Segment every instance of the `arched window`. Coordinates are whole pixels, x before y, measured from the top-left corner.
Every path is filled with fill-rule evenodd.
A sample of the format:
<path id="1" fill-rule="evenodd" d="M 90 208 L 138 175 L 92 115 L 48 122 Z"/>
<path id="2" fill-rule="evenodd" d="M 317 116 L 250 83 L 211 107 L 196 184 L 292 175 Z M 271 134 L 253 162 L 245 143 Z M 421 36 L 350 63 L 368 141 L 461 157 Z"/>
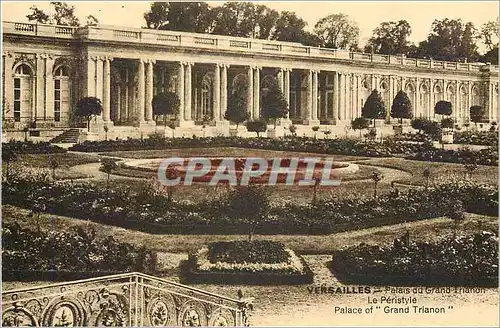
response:
<path id="1" fill-rule="evenodd" d="M 472 99 L 471 98 L 472 103 L 471 106 L 476 105 L 480 105 L 480 102 L 479 91 L 477 87 L 478 86 L 473 86 L 471 93 Z"/>
<path id="2" fill-rule="evenodd" d="M 415 99 L 416 91 L 414 85 L 410 83 L 408 83 L 405 88 L 407 95 L 415 111 L 415 116 L 418 116 L 417 112 L 418 110 L 418 106 L 416 106 L 416 102 Z"/>
<path id="3" fill-rule="evenodd" d="M 370 94 L 370 88 L 369 84 L 367 80 L 363 80 L 361 84 L 361 88 L 360 103 L 360 108 L 363 108 L 365 102 Z"/>
<path id="4" fill-rule="evenodd" d="M 22 118 L 32 118 L 32 110 L 33 88 L 32 77 L 33 73 L 30 67 L 26 64 L 22 64 L 16 67 L 14 77 L 14 86 L 13 84 L 14 92 L 14 114 L 14 118 L 15 122 L 20 122 Z"/>
<path id="5" fill-rule="evenodd" d="M 379 89 L 381 97 L 384 102 L 387 108 L 391 106 L 391 100 L 389 97 L 388 86 L 386 82 L 384 81 L 380 84 L 380 88 Z"/>
<path id="6" fill-rule="evenodd" d="M 213 81 L 212 77 L 207 73 L 202 79 L 201 96 L 201 116 L 197 119 L 204 121 L 208 119 L 213 119 Z"/>
<path id="7" fill-rule="evenodd" d="M 54 122 L 60 122 L 62 117 L 67 117 L 69 113 L 70 91 L 69 70 L 67 66 L 59 66 L 54 72 Z"/>
<path id="8" fill-rule="evenodd" d="M 427 85 L 423 84 L 420 87 L 419 99 L 418 103 L 419 111 L 419 115 L 420 117 L 424 116 L 428 116 L 427 115 L 429 104 L 429 91 Z"/>

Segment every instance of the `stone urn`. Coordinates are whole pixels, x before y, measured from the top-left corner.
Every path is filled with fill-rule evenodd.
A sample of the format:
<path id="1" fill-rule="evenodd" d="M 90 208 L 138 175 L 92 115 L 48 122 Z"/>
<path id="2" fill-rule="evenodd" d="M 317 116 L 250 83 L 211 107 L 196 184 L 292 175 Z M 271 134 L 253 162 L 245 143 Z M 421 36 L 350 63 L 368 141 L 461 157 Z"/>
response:
<path id="1" fill-rule="evenodd" d="M 454 140 L 454 133 L 453 129 L 443 129 L 442 132 L 441 140 L 443 144 L 452 144 Z"/>

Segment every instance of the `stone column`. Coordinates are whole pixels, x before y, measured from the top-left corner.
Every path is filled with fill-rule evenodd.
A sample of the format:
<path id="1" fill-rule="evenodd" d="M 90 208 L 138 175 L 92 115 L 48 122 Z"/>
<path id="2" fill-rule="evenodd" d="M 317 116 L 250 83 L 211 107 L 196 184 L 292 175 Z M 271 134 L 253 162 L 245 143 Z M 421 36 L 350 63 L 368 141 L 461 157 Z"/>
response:
<path id="1" fill-rule="evenodd" d="M 352 89 L 351 82 L 351 78 L 352 74 L 351 73 L 347 73 L 346 76 L 346 108 L 345 115 L 346 115 L 345 119 L 348 121 L 350 120 L 352 115 L 351 114 L 352 109 L 351 96 L 351 87 Z"/>
<path id="2" fill-rule="evenodd" d="M 102 102 L 103 98 L 103 94 L 104 64 L 104 57 L 97 57 L 96 64 L 96 97 L 100 99 Z"/>
<path id="3" fill-rule="evenodd" d="M 145 86 L 145 60 L 143 59 L 139 59 L 138 74 L 138 104 L 137 119 L 139 123 L 139 124 L 143 124 L 145 121 Z"/>
<path id="4" fill-rule="evenodd" d="M 178 118 L 180 122 L 184 122 L 185 120 L 185 113 L 184 109 L 185 107 L 184 102 L 185 90 L 184 92 L 185 82 L 184 80 L 185 76 L 185 71 L 184 67 L 185 63 L 181 62 L 180 62 L 178 67 L 177 80 L 177 94 L 179 98 L 180 102 L 179 103 L 179 118 Z"/>
<path id="5" fill-rule="evenodd" d="M 110 85 L 111 87 L 110 79 L 110 61 L 113 60 L 109 57 L 105 57 L 103 63 L 103 96 L 102 100 L 103 106 L 103 121 L 106 123 L 112 123 L 110 117 L 110 92 L 111 94 Z"/>
<path id="6" fill-rule="evenodd" d="M 470 121 L 470 108 L 472 105 L 472 85 L 471 81 L 468 81 L 467 84 L 467 103 L 466 112 L 464 116 L 464 120 L 466 121 Z"/>
<path id="7" fill-rule="evenodd" d="M 146 92 L 145 115 L 145 119 L 148 124 L 155 124 L 155 121 L 153 119 L 153 113 L 152 102 L 154 93 L 153 72 L 154 66 L 153 68 L 154 62 L 155 61 L 151 59 L 147 61 L 146 80 Z"/>
<path id="8" fill-rule="evenodd" d="M 13 85 L 13 75 L 14 55 L 9 52 L 3 52 L 3 90 L 5 98 L 3 105 L 4 105 L 6 110 L 4 111 L 5 118 L 14 118 L 14 108 Z"/>
<path id="9" fill-rule="evenodd" d="M 223 120 L 226 112 L 228 108 L 228 95 L 227 74 L 229 65 L 225 64 L 222 65 L 221 76 L 221 115 L 220 119 Z"/>
<path id="10" fill-rule="evenodd" d="M 290 72 L 291 70 L 287 68 L 285 68 L 283 69 L 284 79 L 284 88 L 283 93 L 284 91 L 284 96 L 289 106 L 290 104 Z"/>
<path id="11" fill-rule="evenodd" d="M 428 116 L 427 116 L 430 120 L 433 116 L 434 104 L 434 96 L 435 98 L 434 91 L 434 80 L 432 77 L 430 80 L 430 84 L 429 97 L 430 97 L 428 106 L 427 110 Z"/>
<path id="12" fill-rule="evenodd" d="M 253 108 L 254 112 L 254 119 L 258 119 L 261 117 L 260 112 L 260 73 L 261 67 L 256 66 L 255 69 L 254 76 L 253 74 L 254 79 L 254 83 L 253 84 L 254 90 L 253 94 L 254 94 L 253 98 L 254 102 Z"/>
<path id="13" fill-rule="evenodd" d="M 213 103 L 214 117 L 213 117 L 216 122 L 221 120 L 220 119 L 221 115 L 220 96 L 220 89 L 221 85 L 220 76 L 220 68 L 221 64 L 216 64 L 215 67 L 213 93 L 214 91 L 213 98 Z"/>
<path id="14" fill-rule="evenodd" d="M 312 115 L 310 115 L 313 121 L 319 120 L 318 119 L 318 71 L 313 69 L 312 74 Z"/>
<path id="15" fill-rule="evenodd" d="M 35 118 L 39 121 L 43 121 L 45 118 L 45 98 L 45 80 L 44 82 L 45 74 L 45 61 L 46 55 L 36 54 L 36 88 L 34 91 L 36 95 L 36 100 L 34 108 L 35 108 Z"/>
<path id="16" fill-rule="evenodd" d="M 288 111 L 284 120 L 283 119 L 283 123 L 287 124 L 291 124 L 291 121 L 289 120 L 290 114 L 290 71 L 292 71 L 288 68 L 282 68 L 283 86 L 283 93 L 288 106 L 289 111 Z"/>
<path id="17" fill-rule="evenodd" d="M 310 124 L 310 123 L 312 119 L 312 107 L 313 87 L 313 74 L 311 70 L 310 69 L 307 73 L 307 83 L 306 104 L 306 109 L 305 116 L 304 118 L 306 122 L 305 124 Z"/>
<path id="18" fill-rule="evenodd" d="M 86 96 L 92 97 L 96 97 L 96 79 L 97 81 L 96 72 L 96 57 L 92 56 L 90 56 L 83 59 L 86 60 L 86 64 L 87 80 L 85 85 L 86 89 Z"/>
<path id="19" fill-rule="evenodd" d="M 54 120 L 54 82 L 53 71 L 55 59 L 52 55 L 48 55 L 45 59 L 45 76 L 44 74 L 45 80 L 45 116 L 47 119 Z M 95 77 L 94 75 L 95 71 L 92 71 L 92 75 L 88 74 L 89 79 L 91 75 L 91 80 L 87 81 L 87 85 L 95 85 Z M 93 94 L 89 95 L 93 97 Z"/>
<path id="20" fill-rule="evenodd" d="M 248 81 L 247 96 L 247 110 L 250 116 L 250 119 L 254 119 L 253 106 L 254 103 L 253 98 L 254 91 L 253 80 L 254 79 L 253 74 L 253 66 L 249 66 L 247 76 Z"/>
<path id="21" fill-rule="evenodd" d="M 345 109 L 346 111 L 345 104 L 345 73 L 341 72 L 339 76 L 340 80 L 339 87 L 340 91 L 339 94 L 340 92 L 339 100 L 340 98 L 339 105 L 339 120 L 345 120 Z"/>
<path id="22" fill-rule="evenodd" d="M 339 118 L 340 120 L 339 113 L 339 79 L 338 72 L 334 72 L 333 78 L 333 113 L 332 117 L 335 123 Z"/>
<path id="23" fill-rule="evenodd" d="M 192 69 L 193 63 L 187 63 L 186 67 L 185 68 L 185 90 L 184 94 L 185 112 L 185 117 L 184 117 L 186 121 L 192 121 Z"/>

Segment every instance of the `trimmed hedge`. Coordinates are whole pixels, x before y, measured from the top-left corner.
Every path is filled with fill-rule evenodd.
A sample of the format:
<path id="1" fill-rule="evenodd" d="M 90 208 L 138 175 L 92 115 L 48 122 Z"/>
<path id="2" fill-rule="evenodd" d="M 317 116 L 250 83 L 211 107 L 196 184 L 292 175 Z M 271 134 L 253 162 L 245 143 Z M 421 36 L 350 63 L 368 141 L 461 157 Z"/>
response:
<path id="1" fill-rule="evenodd" d="M 193 283 L 247 284 L 267 285 L 300 284 L 308 284 L 313 282 L 313 274 L 307 264 L 302 257 L 287 249 L 282 243 L 265 240 L 255 240 L 251 241 L 235 241 L 210 243 L 207 248 L 202 248 L 195 254 L 190 254 L 188 260 L 181 265 L 181 270 L 183 278 L 186 282 Z"/>
<path id="2" fill-rule="evenodd" d="M 70 231 L 36 231 L 26 228 L 21 228 L 17 223 L 5 224 L 2 228 L 2 269 L 5 276 L 13 277 L 17 275 L 29 279 L 36 278 L 35 272 L 46 278 L 75 276 L 76 277 L 101 275 L 122 272 L 140 271 L 153 274 L 156 270 L 156 253 L 143 247 L 137 248 L 130 244 L 118 242 L 111 236 L 101 240 L 96 238 L 96 232 L 93 228 L 77 227 Z"/>
<path id="3" fill-rule="evenodd" d="M 39 142 L 35 143 L 31 141 L 23 142 L 25 141 L 19 141 L 11 140 L 6 143 L 2 143 L 2 152 L 13 152 L 17 154 L 38 154 L 59 153 L 63 153 L 67 152 L 67 150 L 58 146 L 53 145 L 48 142 Z"/>
<path id="4" fill-rule="evenodd" d="M 335 154 L 377 157 L 387 157 L 393 154 L 412 153 L 427 149 L 431 145 L 412 144 L 390 141 L 391 140 L 382 143 L 371 141 L 363 141 L 348 139 L 319 139 L 304 137 L 262 138 L 220 137 L 212 137 L 202 138 L 195 137 L 191 138 L 157 138 L 98 141 L 89 142 L 89 141 L 74 145 L 70 150 L 89 152 L 105 152 L 120 151 L 143 150 L 154 150 L 184 148 L 229 147 L 305 152 L 328 154 Z"/>
<path id="5" fill-rule="evenodd" d="M 11 177 L 2 184 L 3 202 L 36 211 L 68 216 L 153 233 L 167 233 L 198 234 L 202 233 L 231 234 L 248 234 L 249 222 L 243 218 L 232 218 L 227 215 L 227 205 L 223 199 L 211 202 L 195 203 L 168 200 L 167 196 L 145 190 L 139 194 L 130 194 L 125 190 L 116 190 L 99 187 L 86 183 L 74 183 L 66 182 L 54 184 L 45 176 L 33 177 L 24 175 Z M 408 221 L 439 217 L 445 214 L 443 200 L 461 201 L 467 212 L 493 216 L 498 216 L 498 190 L 493 186 L 476 184 L 470 181 L 457 181 L 452 183 L 440 184 L 426 189 L 420 188 L 399 192 L 395 190 L 377 197 L 360 197 L 338 200 L 334 199 L 319 201 L 316 205 L 285 202 L 271 204 L 271 208 L 254 228 L 255 234 L 321 234 L 400 223 Z"/>
<path id="6" fill-rule="evenodd" d="M 459 144 L 466 144 L 479 145 L 494 146 L 498 145 L 498 131 L 467 131 L 463 132 L 454 132 L 454 143 Z"/>
<path id="7" fill-rule="evenodd" d="M 331 268 L 341 280 L 349 283 L 379 285 L 403 285 L 458 286 L 462 285 L 485 286 L 491 287 L 498 286 L 498 238 L 492 233 L 483 231 L 472 235 L 457 237 L 450 237 L 433 244 L 396 239 L 391 247 L 370 246 L 363 243 L 357 246 L 346 248 L 335 253 L 331 264 Z"/>

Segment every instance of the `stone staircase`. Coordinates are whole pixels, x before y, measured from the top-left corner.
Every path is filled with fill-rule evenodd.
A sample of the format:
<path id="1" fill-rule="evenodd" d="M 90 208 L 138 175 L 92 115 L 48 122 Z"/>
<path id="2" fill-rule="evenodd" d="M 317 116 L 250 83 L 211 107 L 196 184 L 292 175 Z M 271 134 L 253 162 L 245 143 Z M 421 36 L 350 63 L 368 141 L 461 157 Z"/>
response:
<path id="1" fill-rule="evenodd" d="M 76 128 L 72 128 L 65 131 L 59 135 L 50 140 L 50 143 L 78 143 L 80 132 L 80 130 Z"/>

